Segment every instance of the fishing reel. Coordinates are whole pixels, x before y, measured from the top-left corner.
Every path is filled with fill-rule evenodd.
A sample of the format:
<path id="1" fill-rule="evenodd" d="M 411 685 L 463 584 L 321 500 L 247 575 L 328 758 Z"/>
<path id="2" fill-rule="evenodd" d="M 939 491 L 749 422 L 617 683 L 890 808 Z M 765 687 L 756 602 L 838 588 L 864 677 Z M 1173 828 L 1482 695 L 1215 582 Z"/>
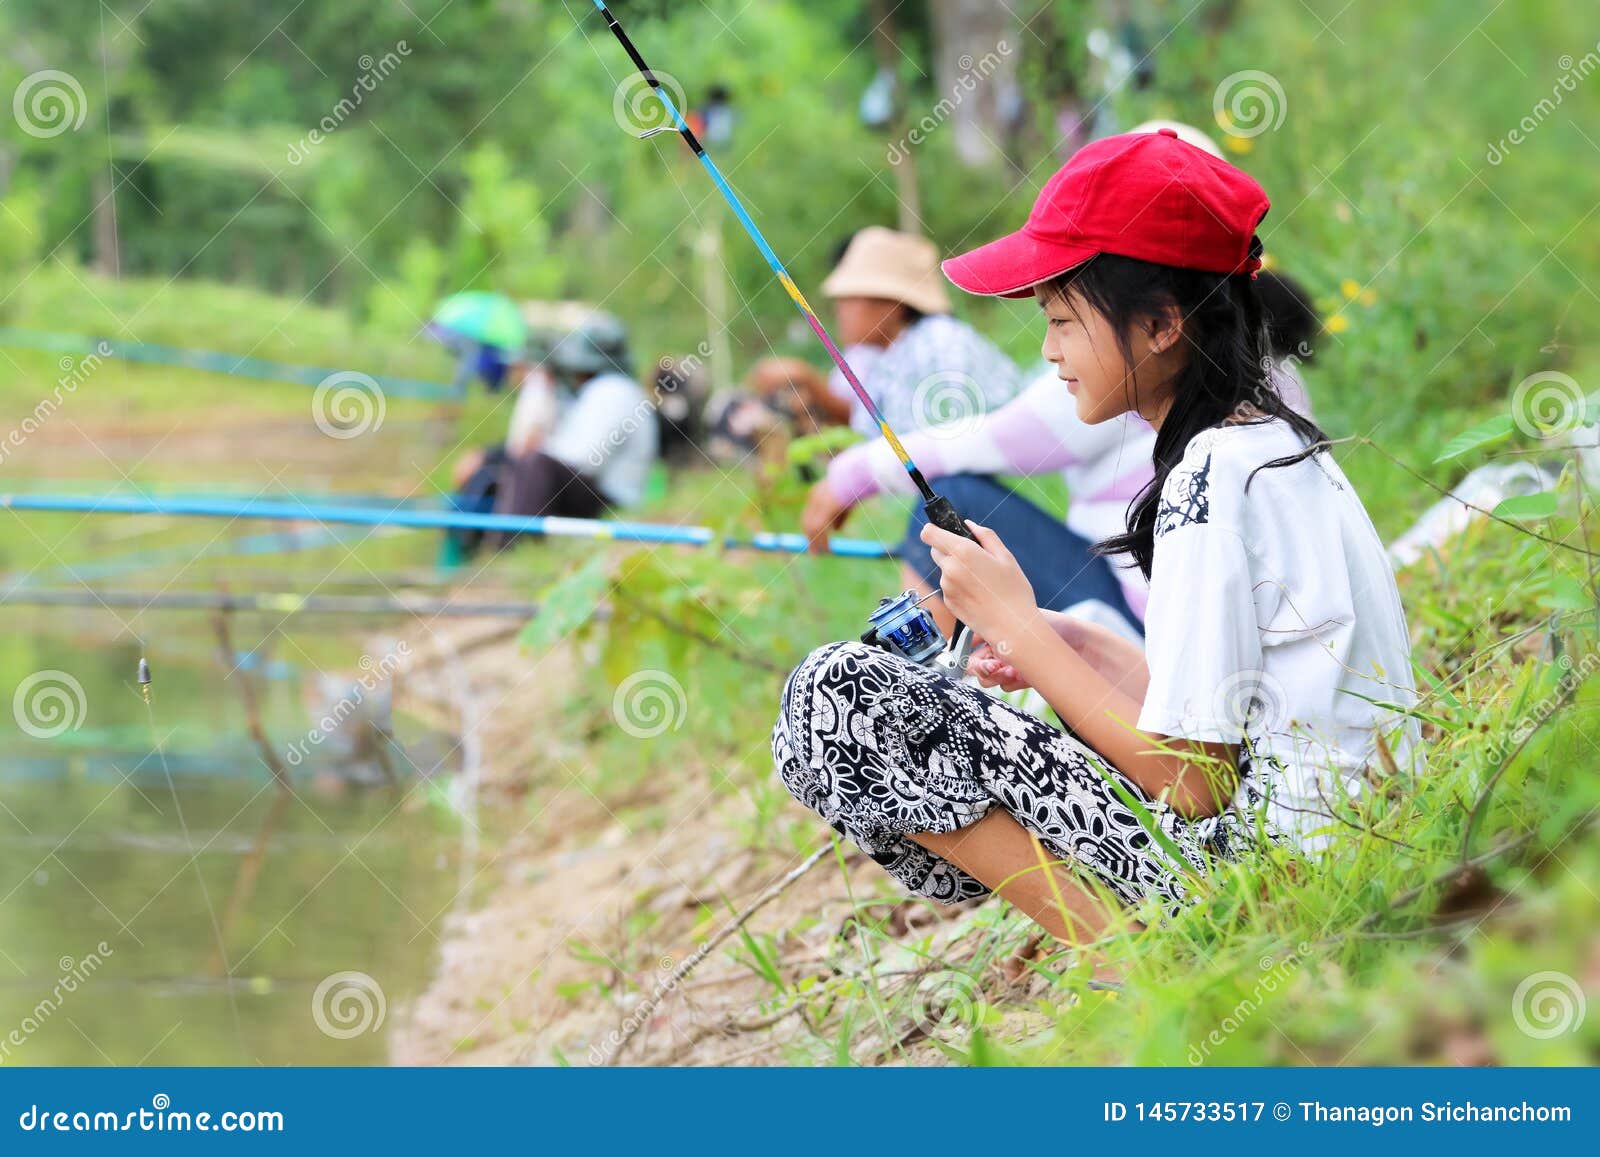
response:
<path id="1" fill-rule="evenodd" d="M 961 678 L 964 674 L 975 641 L 970 628 L 961 625 L 953 641 L 947 641 L 932 615 L 922 604 L 926 596 L 918 596 L 915 591 L 907 590 L 898 595 L 883 598 L 869 617 L 869 629 L 860 636 L 862 642 L 880 648 L 914 663 Z"/>

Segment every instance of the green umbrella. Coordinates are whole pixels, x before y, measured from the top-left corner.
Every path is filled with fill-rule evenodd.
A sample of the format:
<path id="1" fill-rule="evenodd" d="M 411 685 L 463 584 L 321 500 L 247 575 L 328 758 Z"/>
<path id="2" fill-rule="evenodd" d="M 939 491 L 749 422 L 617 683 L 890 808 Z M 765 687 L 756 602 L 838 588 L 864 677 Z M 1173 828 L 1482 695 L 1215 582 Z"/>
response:
<path id="1" fill-rule="evenodd" d="M 526 324 L 514 302 L 501 294 L 485 292 L 464 292 L 449 297 L 440 302 L 432 318 L 431 326 L 513 353 L 523 350 L 528 335 Z"/>

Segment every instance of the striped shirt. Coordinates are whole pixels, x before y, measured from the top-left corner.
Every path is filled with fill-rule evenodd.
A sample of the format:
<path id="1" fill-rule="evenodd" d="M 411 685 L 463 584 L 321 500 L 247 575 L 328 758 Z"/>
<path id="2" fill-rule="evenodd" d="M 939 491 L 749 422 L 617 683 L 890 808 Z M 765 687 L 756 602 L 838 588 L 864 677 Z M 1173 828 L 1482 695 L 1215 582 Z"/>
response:
<path id="1" fill-rule="evenodd" d="M 846 355 L 862 386 L 892 428 L 899 435 L 927 426 L 995 410 L 1019 394 L 1024 382 L 1018 367 L 997 347 L 969 325 L 947 314 L 926 315 L 903 330 L 889 346 L 880 350 L 852 345 Z M 837 369 L 828 383 L 832 392 L 852 398 L 851 427 L 871 438 L 879 435 L 878 427 Z"/>

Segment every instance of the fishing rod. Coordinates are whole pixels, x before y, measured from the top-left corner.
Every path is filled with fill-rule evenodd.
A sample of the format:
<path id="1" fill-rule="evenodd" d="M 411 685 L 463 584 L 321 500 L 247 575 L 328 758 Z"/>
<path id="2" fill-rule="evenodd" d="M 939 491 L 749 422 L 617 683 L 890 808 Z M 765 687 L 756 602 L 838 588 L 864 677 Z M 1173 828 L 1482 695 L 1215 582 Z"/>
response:
<path id="1" fill-rule="evenodd" d="M 709 527 L 568 518 L 564 517 L 487 514 L 439 509 L 376 509 L 368 507 L 266 501 L 150 496 L 133 497 L 32 494 L 0 494 L 0 508 L 18 511 L 254 519 L 428 529 L 471 529 L 548 537 L 571 537 L 671 545 L 710 546 L 781 553 L 806 553 L 809 544 L 803 534 L 762 532 L 745 539 L 720 536 Z M 831 554 L 855 558 L 887 558 L 896 556 L 896 547 L 878 541 L 835 538 L 830 543 Z"/>
<path id="2" fill-rule="evenodd" d="M 231 612 L 260 612 L 278 615 L 311 614 L 401 614 L 429 617 L 502 617 L 528 619 L 538 612 L 538 604 L 526 601 L 462 601 L 439 597 L 306 595 L 283 593 L 236 594 L 203 591 L 157 592 L 121 591 L 74 588 L 44 588 L 0 594 L 0 606 L 131 608 L 137 610 L 211 610 Z"/>
<path id="3" fill-rule="evenodd" d="M 698 159 L 756 247 L 856 395 L 920 493 L 928 521 L 942 529 L 975 541 L 975 537 L 948 499 L 936 493 L 916 465 L 805 298 L 725 178 L 604 0 L 593 0 L 609 28 L 661 104 L 671 124 Z M 926 657 L 933 635 L 943 641 L 932 619 L 911 591 L 882 602 L 863 641 L 877 644 L 894 643 L 888 649 L 914 657 L 892 632 L 910 630 L 903 642 Z M 957 620 L 951 637 L 956 641 L 948 653 L 941 648 L 941 666 L 964 668 L 966 653 L 972 643 L 970 632 Z M 641 140 L 671 129 L 660 125 L 639 134 Z"/>
<path id="4" fill-rule="evenodd" d="M 177 366 L 230 376 L 317 386 L 338 374 L 342 385 L 359 388 L 368 381 L 385 396 L 437 400 L 459 399 L 464 392 L 457 386 L 390 375 L 357 374 L 352 371 L 290 364 L 214 351 L 185 349 L 151 343 L 0 327 L 0 346 Z"/>

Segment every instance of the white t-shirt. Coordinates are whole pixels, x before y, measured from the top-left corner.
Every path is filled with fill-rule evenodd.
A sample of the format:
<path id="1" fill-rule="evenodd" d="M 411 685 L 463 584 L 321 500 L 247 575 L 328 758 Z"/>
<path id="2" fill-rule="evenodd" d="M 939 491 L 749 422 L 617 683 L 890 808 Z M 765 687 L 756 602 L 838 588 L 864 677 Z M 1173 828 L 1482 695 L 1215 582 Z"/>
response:
<path id="1" fill-rule="evenodd" d="M 658 452 L 658 430 L 654 406 L 639 384 L 621 373 L 608 372 L 587 380 L 573 395 L 563 390 L 560 409 L 553 429 L 541 449 L 592 480 L 613 505 L 626 507 L 637 503 L 642 496 L 647 476 Z"/>
<path id="2" fill-rule="evenodd" d="M 550 374 L 541 366 L 536 366 L 529 371 L 517 387 L 505 443 L 506 452 L 516 458 L 536 448 L 554 425 L 560 409 L 558 388 Z"/>
<path id="3" fill-rule="evenodd" d="M 1146 657 L 1151 679 L 1137 726 L 1150 733 L 1237 745 L 1267 789 L 1266 822 L 1312 853 L 1329 839 L 1330 801 L 1344 808 L 1365 788 L 1364 768 L 1374 760 L 1377 734 L 1383 734 L 1402 769 L 1421 756 L 1417 720 L 1381 704 L 1411 708 L 1416 701 L 1407 627 L 1392 568 L 1374 526 L 1342 471 L 1326 451 L 1294 465 L 1255 470 L 1267 462 L 1303 451 L 1303 444 L 1285 422 L 1274 421 L 1218 427 L 1197 434 L 1165 482 L 1158 511 L 1146 627 Z"/>

